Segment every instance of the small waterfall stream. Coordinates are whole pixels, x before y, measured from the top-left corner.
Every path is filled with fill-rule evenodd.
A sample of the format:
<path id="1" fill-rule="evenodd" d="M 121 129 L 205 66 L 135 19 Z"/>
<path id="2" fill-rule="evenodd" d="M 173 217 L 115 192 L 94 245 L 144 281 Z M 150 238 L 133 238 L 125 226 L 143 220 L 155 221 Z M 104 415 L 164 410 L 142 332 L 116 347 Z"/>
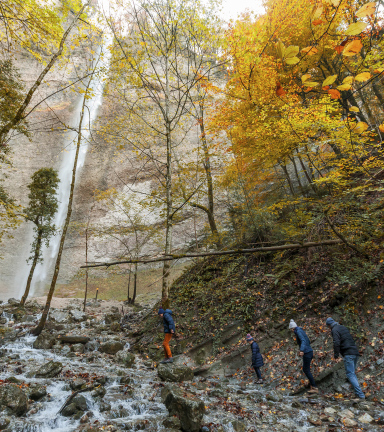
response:
<path id="1" fill-rule="evenodd" d="M 54 223 L 58 230 L 57 234 L 51 238 L 49 247 L 43 246 L 43 253 L 42 251 L 43 263 L 37 264 L 31 286 L 30 294 L 32 297 L 38 288 L 44 288 L 47 281 L 47 277 L 54 264 L 59 248 L 61 229 L 64 223 L 67 211 L 70 189 L 72 173 L 76 149 L 75 145 L 77 138 L 77 133 L 74 131 L 66 132 L 59 171 L 60 182 L 57 195 L 59 204 Z M 92 83 L 93 95 L 89 98 L 84 115 L 82 131 L 82 141 L 77 164 L 77 182 L 81 173 L 81 169 L 84 165 L 91 137 L 91 128 L 98 115 L 98 110 L 102 103 L 104 84 L 104 74 L 95 74 L 95 78 Z M 18 297 L 21 297 L 26 284 L 30 269 L 30 265 L 24 261 L 19 269 L 16 282 Z M 77 101 L 70 124 L 71 128 L 77 129 L 79 121 L 81 109 L 83 101 L 83 97 Z M 103 50 L 105 49 L 102 68 L 108 70 L 109 62 L 110 58 L 107 41 L 103 45 L 99 47 L 96 58 L 102 55 Z M 30 244 L 24 246 L 29 249 Z M 32 233 L 29 237 L 33 239 Z"/>

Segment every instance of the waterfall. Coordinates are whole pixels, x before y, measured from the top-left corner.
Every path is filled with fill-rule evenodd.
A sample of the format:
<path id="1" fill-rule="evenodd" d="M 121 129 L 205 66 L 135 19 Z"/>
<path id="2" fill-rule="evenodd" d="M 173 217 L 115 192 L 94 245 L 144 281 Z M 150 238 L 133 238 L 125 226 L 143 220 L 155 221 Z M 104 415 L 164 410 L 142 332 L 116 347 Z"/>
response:
<path id="1" fill-rule="evenodd" d="M 77 134 L 75 131 L 71 131 L 66 134 L 62 153 L 62 157 L 58 174 L 60 179 L 57 195 L 58 201 L 58 210 L 55 216 L 54 224 L 58 230 L 57 234 L 50 239 L 49 247 L 43 246 L 42 256 L 44 261 L 37 265 L 34 273 L 29 296 L 33 296 L 38 288 L 44 288 L 47 282 L 47 278 L 55 262 L 58 253 L 62 228 L 64 224 L 67 212 L 73 166 L 75 157 Z M 93 90 L 93 95 L 87 100 L 87 108 L 84 113 L 82 132 L 82 140 L 77 165 L 76 181 L 77 183 L 82 168 L 84 164 L 89 144 L 90 133 L 90 129 L 97 117 L 98 110 L 102 102 L 104 83 L 104 74 L 96 74 L 91 84 Z M 23 294 L 26 284 L 30 269 L 30 265 L 24 262 L 18 271 L 16 288 L 19 292 L 18 298 Z M 78 129 L 81 110 L 84 96 L 78 100 L 71 120 L 69 126 L 74 129 Z M 108 70 L 109 62 L 109 51 L 105 48 L 104 62 L 105 70 Z M 103 48 L 108 46 L 108 40 L 105 44 L 100 46 L 96 56 L 102 55 Z M 30 238 L 33 238 L 32 233 Z"/>

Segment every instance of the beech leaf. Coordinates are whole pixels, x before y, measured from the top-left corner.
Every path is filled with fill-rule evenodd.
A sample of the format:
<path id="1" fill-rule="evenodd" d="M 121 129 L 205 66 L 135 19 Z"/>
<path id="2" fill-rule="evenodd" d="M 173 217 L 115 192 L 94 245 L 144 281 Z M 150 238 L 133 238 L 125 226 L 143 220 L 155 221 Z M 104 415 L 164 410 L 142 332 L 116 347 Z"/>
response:
<path id="1" fill-rule="evenodd" d="M 379 130 L 382 132 L 384 132 L 384 124 L 380 124 L 382 125 L 379 125 Z"/>
<path id="2" fill-rule="evenodd" d="M 353 56 L 359 53 L 361 50 L 363 46 L 360 40 L 354 40 L 352 41 L 346 45 L 342 53 L 343 53 L 344 56 Z"/>
<path id="3" fill-rule="evenodd" d="M 357 11 L 355 15 L 360 18 L 362 18 L 366 16 L 374 14 L 376 10 L 376 2 L 369 2 L 364 5 Z"/>
<path id="4" fill-rule="evenodd" d="M 295 46 L 291 45 L 286 48 L 284 53 L 284 57 L 288 59 L 289 58 L 295 57 L 299 52 L 299 50 L 300 50 L 298 46 Z"/>
<path id="5" fill-rule="evenodd" d="M 368 124 L 364 122 L 358 122 L 355 127 L 352 128 L 353 132 L 360 134 L 361 133 L 368 129 Z"/>
<path id="6" fill-rule="evenodd" d="M 323 7 L 321 6 L 317 8 L 314 13 L 312 17 L 312 20 L 316 20 L 319 19 L 323 12 Z"/>
<path id="7" fill-rule="evenodd" d="M 305 81 L 304 84 L 305 86 L 310 87 L 315 87 L 319 85 L 319 83 L 310 81 Z"/>
<path id="8" fill-rule="evenodd" d="M 331 75 L 333 76 L 328 76 L 323 82 L 322 86 L 324 87 L 325 86 L 333 84 L 337 78 L 337 75 Z"/>
<path id="9" fill-rule="evenodd" d="M 318 52 L 317 48 L 313 46 L 309 46 L 309 47 L 304 48 L 300 51 L 303 53 L 307 54 L 309 56 L 316 54 Z"/>
<path id="10" fill-rule="evenodd" d="M 366 81 L 371 78 L 371 76 L 370 72 L 364 72 L 355 76 L 355 80 L 359 82 L 363 82 Z"/>
<path id="11" fill-rule="evenodd" d="M 350 25 L 345 33 L 347 35 L 351 36 L 360 34 L 368 25 L 368 23 L 362 22 L 357 22 Z"/>
<path id="12" fill-rule="evenodd" d="M 291 57 L 293 58 L 289 58 L 285 59 L 285 61 L 288 65 L 292 65 L 296 64 L 301 60 L 297 57 Z"/>
<path id="13" fill-rule="evenodd" d="M 277 53 L 280 58 L 283 59 L 285 51 L 285 47 L 283 43 L 280 41 L 279 40 L 276 44 Z"/>
<path id="14" fill-rule="evenodd" d="M 303 83 L 310 78 L 311 78 L 311 75 L 310 74 L 306 74 L 301 77 L 302 83 Z"/>
<path id="15" fill-rule="evenodd" d="M 355 79 L 351 76 L 346 77 L 343 81 L 343 84 L 351 84 L 353 83 L 353 79 Z"/>
<path id="16" fill-rule="evenodd" d="M 355 112 L 359 112 L 360 111 L 358 107 L 353 106 L 349 108 L 349 111 Z"/>
<path id="17" fill-rule="evenodd" d="M 346 91 L 350 89 L 351 88 L 351 84 L 343 84 L 337 87 L 337 89 L 341 91 Z"/>
<path id="18" fill-rule="evenodd" d="M 341 96 L 339 91 L 335 89 L 330 89 L 329 88 L 328 93 L 332 99 L 339 99 Z"/>

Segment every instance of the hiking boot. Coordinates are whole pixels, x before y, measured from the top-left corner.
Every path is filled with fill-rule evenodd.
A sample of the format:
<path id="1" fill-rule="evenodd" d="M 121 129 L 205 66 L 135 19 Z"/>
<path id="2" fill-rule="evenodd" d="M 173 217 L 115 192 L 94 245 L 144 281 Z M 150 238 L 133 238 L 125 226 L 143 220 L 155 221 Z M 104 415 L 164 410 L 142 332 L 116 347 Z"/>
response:
<path id="1" fill-rule="evenodd" d="M 164 364 L 169 363 L 173 363 L 173 358 L 169 358 L 164 360 L 160 363 Z"/>
<path id="2" fill-rule="evenodd" d="M 162 364 L 168 363 L 168 359 L 164 359 L 164 360 L 159 363 Z"/>
<path id="3" fill-rule="evenodd" d="M 319 392 L 318 388 L 312 387 L 314 388 L 312 388 L 307 392 L 310 394 L 318 394 Z"/>
<path id="4" fill-rule="evenodd" d="M 256 384 L 263 384 L 263 379 L 259 379 L 259 380 L 254 383 Z"/>
<path id="5" fill-rule="evenodd" d="M 352 402 L 356 404 L 356 403 L 360 403 L 365 401 L 366 400 L 364 396 L 364 398 L 360 398 L 356 397 L 353 399 L 351 399 Z"/>

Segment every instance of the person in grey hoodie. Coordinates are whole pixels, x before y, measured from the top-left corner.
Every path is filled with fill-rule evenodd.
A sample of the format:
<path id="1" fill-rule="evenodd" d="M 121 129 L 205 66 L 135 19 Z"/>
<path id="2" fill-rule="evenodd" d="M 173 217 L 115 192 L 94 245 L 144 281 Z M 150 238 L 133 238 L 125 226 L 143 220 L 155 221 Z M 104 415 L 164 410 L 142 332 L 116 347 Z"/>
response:
<path id="1" fill-rule="evenodd" d="M 307 377 L 309 381 L 310 385 L 310 389 L 307 393 L 318 393 L 318 389 L 310 369 L 310 365 L 313 358 L 313 350 L 310 344 L 309 338 L 305 332 L 302 328 L 297 326 L 297 325 L 292 318 L 290 321 L 289 327 L 295 334 L 297 343 L 299 346 L 299 354 L 303 359 L 303 366 L 302 370 Z"/>
<path id="2" fill-rule="evenodd" d="M 354 389 L 355 393 L 359 400 L 365 399 L 365 396 L 360 387 L 355 372 L 359 355 L 359 352 L 355 343 L 355 342 L 348 329 L 332 319 L 331 317 L 326 320 L 326 324 L 330 329 L 332 334 L 334 346 L 334 358 L 338 359 L 340 354 L 342 356 L 347 377 Z"/>

